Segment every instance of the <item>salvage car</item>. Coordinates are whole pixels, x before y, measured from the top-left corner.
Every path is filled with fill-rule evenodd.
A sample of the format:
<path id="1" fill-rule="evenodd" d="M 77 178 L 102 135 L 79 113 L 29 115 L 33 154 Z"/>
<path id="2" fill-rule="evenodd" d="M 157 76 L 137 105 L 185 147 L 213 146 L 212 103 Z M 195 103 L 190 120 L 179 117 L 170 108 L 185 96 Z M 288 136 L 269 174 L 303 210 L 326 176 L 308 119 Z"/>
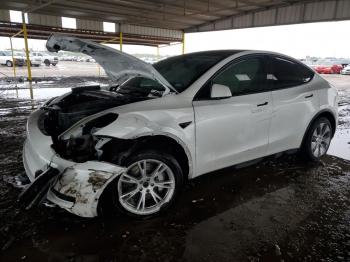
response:
<path id="1" fill-rule="evenodd" d="M 290 57 L 277 53 L 261 51 L 233 50 L 206 51 L 172 57 L 151 65 L 123 52 L 86 40 L 60 35 L 52 35 L 47 42 L 47 49 L 52 52 L 64 51 L 79 52 L 93 57 L 103 68 L 113 83 L 109 86 L 87 86 L 72 88 L 71 92 L 51 99 L 30 115 L 27 124 L 27 138 L 24 145 L 23 156 L 24 167 L 31 183 L 21 196 L 22 202 L 31 207 L 44 198 L 74 214 L 85 217 L 98 216 L 103 201 L 111 200 L 116 209 L 128 215 L 139 218 L 153 216 L 170 207 L 184 182 L 209 172 L 278 153 L 299 150 L 306 159 L 316 161 L 326 154 L 337 125 L 337 92 L 324 79 L 302 63 Z"/>
<path id="2" fill-rule="evenodd" d="M 14 52 L 14 56 L 12 59 L 12 52 L 7 50 L 3 51 L 0 51 L 0 63 L 1 65 L 5 65 L 9 67 L 12 67 L 13 65 L 13 59 L 16 66 L 23 66 L 25 62 L 24 63 L 24 59 L 22 56 L 16 55 Z"/>

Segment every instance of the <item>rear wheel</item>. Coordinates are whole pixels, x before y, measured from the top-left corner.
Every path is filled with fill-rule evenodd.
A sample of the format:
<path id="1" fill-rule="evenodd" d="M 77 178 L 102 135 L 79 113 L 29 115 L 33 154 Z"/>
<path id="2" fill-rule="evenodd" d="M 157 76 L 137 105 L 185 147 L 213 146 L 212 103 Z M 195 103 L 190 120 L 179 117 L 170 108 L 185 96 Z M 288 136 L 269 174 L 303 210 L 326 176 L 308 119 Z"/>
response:
<path id="1" fill-rule="evenodd" d="M 178 163 L 174 157 L 165 153 L 154 151 L 146 151 L 137 154 L 126 161 L 127 170 L 117 179 L 114 191 L 114 201 L 118 209 L 127 215 L 140 218 L 154 216 L 166 209 L 172 204 L 183 180 L 183 173 Z"/>
<path id="2" fill-rule="evenodd" d="M 45 59 L 44 62 L 45 65 L 48 66 L 50 65 L 50 61 L 47 59 Z"/>
<path id="3" fill-rule="evenodd" d="M 314 122 L 306 135 L 305 140 L 302 147 L 302 151 L 305 157 L 310 160 L 315 161 L 319 160 L 323 156 L 325 155 L 329 147 L 331 140 L 333 132 L 331 124 L 329 120 L 324 117 L 320 117 Z"/>

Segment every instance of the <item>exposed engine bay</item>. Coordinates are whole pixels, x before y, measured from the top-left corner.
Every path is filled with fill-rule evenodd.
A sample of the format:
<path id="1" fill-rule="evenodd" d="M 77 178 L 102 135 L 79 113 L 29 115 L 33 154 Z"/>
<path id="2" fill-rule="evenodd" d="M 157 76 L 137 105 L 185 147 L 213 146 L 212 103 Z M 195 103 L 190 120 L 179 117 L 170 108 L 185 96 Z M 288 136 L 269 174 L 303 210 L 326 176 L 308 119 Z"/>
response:
<path id="1" fill-rule="evenodd" d="M 87 117 L 111 108 L 158 97 L 162 97 L 162 89 L 164 89 L 160 84 L 152 80 L 140 77 L 135 77 L 126 81 L 121 85 L 117 85 L 106 88 L 102 88 L 99 86 L 87 86 L 72 88 L 71 92 L 63 96 L 51 99 L 43 105 L 41 109 L 45 111 L 40 117 L 38 125 L 41 131 L 46 135 L 51 136 L 53 143 L 52 147 L 61 157 L 73 160 L 77 162 L 82 162 L 100 157 L 95 147 L 98 142 L 92 134 L 101 128 L 106 126 L 114 121 L 118 118 L 118 114 L 114 113 L 107 113 L 82 125 L 81 128 L 81 135 L 78 137 L 71 137 L 68 139 L 60 139 L 61 134 L 81 120 Z M 142 89 L 138 85 L 143 84 Z"/>
<path id="2" fill-rule="evenodd" d="M 52 136 L 54 142 L 60 134 L 67 129 L 80 120 L 90 115 L 92 115 L 107 109 L 131 103 L 145 100 L 149 98 L 143 96 L 125 95 L 112 91 L 101 90 L 100 86 L 89 86 L 83 87 L 73 88 L 71 93 L 61 97 L 56 98 L 47 102 L 47 103 L 41 108 L 48 112 L 43 117 L 41 125 L 41 130 L 46 134 Z"/>

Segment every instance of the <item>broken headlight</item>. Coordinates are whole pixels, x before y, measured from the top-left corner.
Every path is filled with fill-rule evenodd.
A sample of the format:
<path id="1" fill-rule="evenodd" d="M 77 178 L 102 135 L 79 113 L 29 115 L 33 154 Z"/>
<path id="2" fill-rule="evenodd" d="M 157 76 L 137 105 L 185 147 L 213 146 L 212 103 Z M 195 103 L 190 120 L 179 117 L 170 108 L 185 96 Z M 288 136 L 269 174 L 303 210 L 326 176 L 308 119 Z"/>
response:
<path id="1" fill-rule="evenodd" d="M 60 135 L 59 138 L 61 140 L 66 140 L 71 138 L 72 137 L 77 138 L 84 135 L 96 133 L 99 129 L 105 127 L 113 122 L 118 118 L 118 114 L 114 113 L 107 113 L 94 118 L 93 117 L 89 117 L 87 118 L 91 120 L 84 121 L 84 119 L 73 126 Z"/>
<path id="2" fill-rule="evenodd" d="M 67 133 L 62 135 L 62 136 L 53 146 L 57 153 L 62 157 L 66 159 L 71 159 L 77 162 L 83 162 L 88 160 L 97 159 L 103 154 L 101 147 L 111 139 L 109 138 L 97 137 L 92 135 L 100 129 L 110 124 L 118 118 L 118 114 L 112 113 L 108 113 L 95 118 L 90 120 L 85 123 L 78 124 L 70 129 Z"/>
<path id="3" fill-rule="evenodd" d="M 118 115 L 114 113 L 108 113 L 106 114 L 101 116 L 97 118 L 91 120 L 86 123 L 82 126 L 82 135 L 92 134 L 98 131 L 99 129 L 104 127 L 108 125 L 117 119 Z"/>

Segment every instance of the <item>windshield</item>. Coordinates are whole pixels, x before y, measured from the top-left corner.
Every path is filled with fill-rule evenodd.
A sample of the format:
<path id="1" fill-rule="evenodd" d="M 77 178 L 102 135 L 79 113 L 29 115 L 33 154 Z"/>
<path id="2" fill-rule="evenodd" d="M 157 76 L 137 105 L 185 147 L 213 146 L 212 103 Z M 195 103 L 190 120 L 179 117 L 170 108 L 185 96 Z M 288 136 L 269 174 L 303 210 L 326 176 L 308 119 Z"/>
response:
<path id="1" fill-rule="evenodd" d="M 148 78 L 142 77 L 135 77 L 128 80 L 119 86 L 116 91 L 117 93 L 125 95 L 130 95 L 140 97 L 161 97 L 166 89 L 158 82 L 154 80 Z"/>
<path id="2" fill-rule="evenodd" d="M 154 68 L 179 92 L 186 90 L 191 84 L 212 67 L 220 61 L 233 54 L 240 52 L 241 51 L 224 50 L 219 51 L 211 51 L 195 53 L 173 57 L 163 60 L 157 63 L 153 64 Z"/>

